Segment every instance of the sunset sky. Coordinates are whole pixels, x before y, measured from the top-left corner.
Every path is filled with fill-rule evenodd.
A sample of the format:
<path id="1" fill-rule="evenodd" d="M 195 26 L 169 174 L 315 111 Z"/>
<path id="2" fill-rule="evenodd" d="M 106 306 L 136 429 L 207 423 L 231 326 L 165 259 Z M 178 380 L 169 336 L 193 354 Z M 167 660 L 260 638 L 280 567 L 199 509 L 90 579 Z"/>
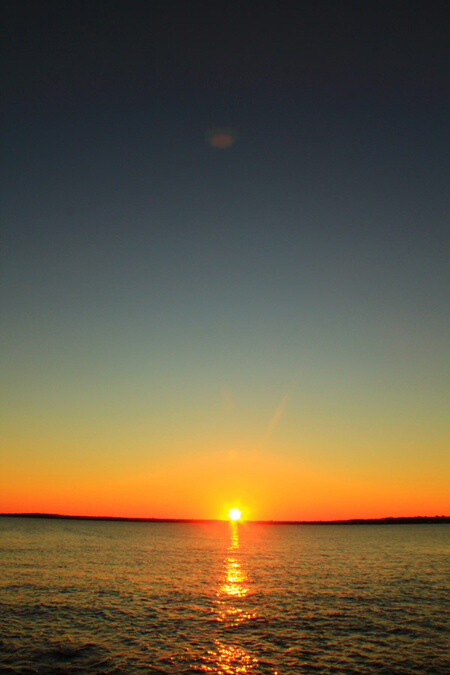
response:
<path id="1" fill-rule="evenodd" d="M 195 518 L 225 517 L 232 505 L 242 509 L 244 518 L 296 520 L 449 514 L 449 222 L 449 67 L 444 2 L 228 2 L 218 8 L 212 2 L 17 2 L 4 4 L 3 54 L 1 291 L 2 421 L 0 460 L 0 512 L 45 512 L 69 514 Z"/>

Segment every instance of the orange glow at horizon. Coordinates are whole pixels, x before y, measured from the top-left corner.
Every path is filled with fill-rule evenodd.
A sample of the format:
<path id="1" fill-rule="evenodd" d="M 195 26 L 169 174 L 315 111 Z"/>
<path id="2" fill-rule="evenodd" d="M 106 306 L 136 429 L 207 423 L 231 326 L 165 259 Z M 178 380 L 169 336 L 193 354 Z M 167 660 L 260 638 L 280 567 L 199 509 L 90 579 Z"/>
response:
<path id="1" fill-rule="evenodd" d="M 227 449 L 212 452 L 203 448 L 162 461 L 143 456 L 136 464 L 125 463 L 119 451 L 97 458 L 89 445 L 84 448 L 82 456 L 75 452 L 77 446 L 63 456 L 57 454 L 58 444 L 54 441 L 45 446 L 46 454 L 34 443 L 25 448 L 11 444 L 11 459 L 0 463 L 0 513 L 57 513 L 65 515 L 106 516 L 148 518 L 197 518 L 230 520 L 229 511 L 237 507 L 246 521 L 259 520 L 327 520 L 357 518 L 379 518 L 391 516 L 444 515 L 449 513 L 448 489 L 443 475 L 438 481 L 424 461 L 419 469 L 405 463 L 401 465 L 401 480 L 395 467 L 391 465 L 389 475 L 383 465 L 372 467 L 370 472 L 363 466 L 344 471 L 334 462 L 307 462 L 266 450 L 239 447 L 231 452 Z M 241 500 L 241 495 L 245 495 L 245 507 Z"/>

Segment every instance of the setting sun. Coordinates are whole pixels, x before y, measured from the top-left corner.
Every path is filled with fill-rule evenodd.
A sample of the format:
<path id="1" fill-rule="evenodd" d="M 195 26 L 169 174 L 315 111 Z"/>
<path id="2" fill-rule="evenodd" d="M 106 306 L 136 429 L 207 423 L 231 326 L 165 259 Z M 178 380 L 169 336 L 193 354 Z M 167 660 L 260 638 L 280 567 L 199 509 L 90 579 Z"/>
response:
<path id="1" fill-rule="evenodd" d="M 242 512 L 236 507 L 229 509 L 228 517 L 232 520 L 235 521 L 237 521 L 241 519 Z"/>

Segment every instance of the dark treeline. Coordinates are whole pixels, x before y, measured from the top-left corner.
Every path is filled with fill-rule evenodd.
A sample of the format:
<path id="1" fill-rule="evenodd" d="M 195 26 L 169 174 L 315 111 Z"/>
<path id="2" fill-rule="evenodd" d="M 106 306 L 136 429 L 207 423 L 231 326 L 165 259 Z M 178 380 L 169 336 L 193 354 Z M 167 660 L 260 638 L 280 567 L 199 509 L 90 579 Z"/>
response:
<path id="1" fill-rule="evenodd" d="M 282 520 L 284 521 L 266 520 L 244 521 L 259 524 L 282 525 L 350 525 L 405 524 L 450 523 L 450 517 L 443 515 L 439 516 L 392 517 L 364 519 L 332 520 L 308 521 L 294 521 Z M 165 518 L 140 518 L 105 516 L 91 516 L 69 515 L 37 513 L 6 513 L 0 515 L 0 517 L 29 518 L 77 520 L 108 521 L 139 522 L 172 523 L 203 523 L 224 522 L 217 519 L 187 519 Z"/>

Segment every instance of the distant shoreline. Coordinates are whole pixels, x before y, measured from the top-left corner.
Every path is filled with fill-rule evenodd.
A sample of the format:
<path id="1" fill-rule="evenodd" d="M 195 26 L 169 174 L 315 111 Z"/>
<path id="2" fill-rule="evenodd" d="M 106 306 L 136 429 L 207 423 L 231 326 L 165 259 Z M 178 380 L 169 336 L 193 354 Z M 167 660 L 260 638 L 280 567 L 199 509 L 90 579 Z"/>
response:
<path id="1" fill-rule="evenodd" d="M 414 517 L 392 517 L 361 519 L 331 520 L 300 521 L 280 520 L 251 520 L 243 522 L 248 523 L 270 525 L 379 525 L 390 524 L 394 525 L 403 524 L 446 524 L 450 523 L 450 516 L 416 516 Z M 23 518 L 69 520 L 94 521 L 135 522 L 166 523 L 181 523 L 190 524 L 194 523 L 203 524 L 225 522 L 228 520 L 210 519 L 188 519 L 166 518 L 143 518 L 131 517 L 97 516 L 64 515 L 58 514 L 31 513 L 2 513 L 0 517 L 13 518 Z"/>

